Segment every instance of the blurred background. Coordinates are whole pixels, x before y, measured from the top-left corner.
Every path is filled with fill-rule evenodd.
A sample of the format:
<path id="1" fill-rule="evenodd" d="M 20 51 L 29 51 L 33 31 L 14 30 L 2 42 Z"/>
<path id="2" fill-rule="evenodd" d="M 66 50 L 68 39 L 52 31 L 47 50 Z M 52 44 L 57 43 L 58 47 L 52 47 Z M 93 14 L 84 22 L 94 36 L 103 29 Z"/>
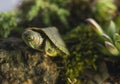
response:
<path id="1" fill-rule="evenodd" d="M 80 75 L 84 69 L 95 69 L 97 68 L 96 63 L 96 61 L 102 60 L 106 55 L 100 51 L 100 48 L 96 44 L 101 42 L 97 35 L 96 34 L 88 24 L 85 20 L 88 18 L 92 18 L 96 20 L 102 27 L 105 30 L 111 20 L 113 20 L 115 24 L 118 29 L 120 28 L 120 1 L 118 0 L 0 0 L 0 38 L 4 38 L 15 37 L 21 38 L 21 34 L 24 30 L 25 28 L 30 27 L 38 27 L 42 28 L 54 26 L 57 27 L 70 52 L 70 56 L 66 58 L 65 57 L 66 63 L 64 66 L 64 72 L 61 72 L 62 76 L 60 76 L 62 81 L 67 81 L 69 82 L 67 78 L 74 79 L 76 79 L 78 83 L 79 84 L 80 80 Z M 60 62 L 64 63 L 64 60 Z"/>

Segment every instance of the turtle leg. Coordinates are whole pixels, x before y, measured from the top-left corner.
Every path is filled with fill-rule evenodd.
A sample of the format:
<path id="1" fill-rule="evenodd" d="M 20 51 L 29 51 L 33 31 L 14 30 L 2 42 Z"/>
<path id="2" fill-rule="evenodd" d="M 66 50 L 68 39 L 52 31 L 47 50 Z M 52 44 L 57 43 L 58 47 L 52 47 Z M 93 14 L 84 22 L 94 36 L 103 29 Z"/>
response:
<path id="1" fill-rule="evenodd" d="M 53 57 L 57 56 L 58 54 L 57 50 L 54 45 L 51 44 L 49 40 L 46 40 L 45 47 L 45 51 L 46 55 Z"/>

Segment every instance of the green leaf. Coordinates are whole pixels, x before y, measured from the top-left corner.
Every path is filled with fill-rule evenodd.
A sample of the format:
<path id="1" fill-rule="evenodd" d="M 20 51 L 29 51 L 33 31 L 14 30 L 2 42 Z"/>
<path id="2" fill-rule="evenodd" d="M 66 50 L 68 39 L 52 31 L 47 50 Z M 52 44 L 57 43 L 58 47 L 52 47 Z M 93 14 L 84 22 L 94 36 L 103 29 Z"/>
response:
<path id="1" fill-rule="evenodd" d="M 107 41 L 105 41 L 105 45 L 107 49 L 111 54 L 116 56 L 117 54 L 118 56 L 119 52 L 117 48 L 111 43 Z"/>
<path id="2" fill-rule="evenodd" d="M 104 33 L 105 34 L 102 34 L 103 39 L 106 41 L 112 42 L 112 40 L 108 35 Z"/>
<path id="3" fill-rule="evenodd" d="M 115 33 L 113 38 L 114 38 L 115 41 L 120 40 L 120 35 L 117 33 Z"/>
<path id="4" fill-rule="evenodd" d="M 107 30 L 107 33 L 111 36 L 113 36 L 116 32 L 116 26 L 114 22 L 112 21 L 110 21 L 109 26 Z"/>
<path id="5" fill-rule="evenodd" d="M 104 54 L 109 55 L 110 54 L 108 50 L 107 51 L 106 47 L 101 44 L 98 44 L 99 49 L 98 47 L 98 49 Z"/>
<path id="6" fill-rule="evenodd" d="M 120 50 L 120 40 L 119 40 L 115 42 L 116 47 Z"/>
<path id="7" fill-rule="evenodd" d="M 103 31 L 99 24 L 93 19 L 92 18 L 88 18 L 86 21 L 91 25 L 93 29 L 97 34 L 101 36 L 103 33 Z"/>

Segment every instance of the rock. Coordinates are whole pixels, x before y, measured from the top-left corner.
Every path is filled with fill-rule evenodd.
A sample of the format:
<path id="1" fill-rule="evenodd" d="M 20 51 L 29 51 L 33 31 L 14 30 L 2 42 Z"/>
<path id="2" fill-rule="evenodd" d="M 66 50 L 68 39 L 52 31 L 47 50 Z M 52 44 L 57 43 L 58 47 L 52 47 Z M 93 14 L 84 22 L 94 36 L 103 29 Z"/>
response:
<path id="1" fill-rule="evenodd" d="M 84 70 L 83 72 L 85 79 L 85 83 L 83 84 L 103 84 L 105 80 L 109 78 L 110 76 L 110 75 L 107 68 L 106 63 L 104 61 L 100 61 L 97 65 L 97 70 L 93 70 L 89 69 L 90 70 Z"/>
<path id="2" fill-rule="evenodd" d="M 51 59 L 51 58 L 45 56 L 44 53 L 34 50 L 25 45 L 23 41 L 22 43 L 22 40 L 17 38 L 9 38 L 7 39 L 0 39 L 1 42 L 0 47 L 0 83 L 3 84 L 55 84 L 57 79 L 59 75 L 59 71 L 58 71 L 56 63 L 54 63 Z"/>

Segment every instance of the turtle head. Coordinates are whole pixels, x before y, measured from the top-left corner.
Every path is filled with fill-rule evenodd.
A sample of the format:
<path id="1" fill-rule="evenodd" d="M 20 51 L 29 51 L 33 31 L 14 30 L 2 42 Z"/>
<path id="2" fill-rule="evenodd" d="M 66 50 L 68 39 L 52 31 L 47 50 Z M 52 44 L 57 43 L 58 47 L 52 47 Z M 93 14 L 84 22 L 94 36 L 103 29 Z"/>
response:
<path id="1" fill-rule="evenodd" d="M 34 49 L 39 49 L 39 48 L 42 44 L 43 43 L 43 39 L 41 35 L 40 34 L 40 33 L 30 30 L 25 30 L 22 35 L 22 38 L 26 44 L 30 47 Z"/>

